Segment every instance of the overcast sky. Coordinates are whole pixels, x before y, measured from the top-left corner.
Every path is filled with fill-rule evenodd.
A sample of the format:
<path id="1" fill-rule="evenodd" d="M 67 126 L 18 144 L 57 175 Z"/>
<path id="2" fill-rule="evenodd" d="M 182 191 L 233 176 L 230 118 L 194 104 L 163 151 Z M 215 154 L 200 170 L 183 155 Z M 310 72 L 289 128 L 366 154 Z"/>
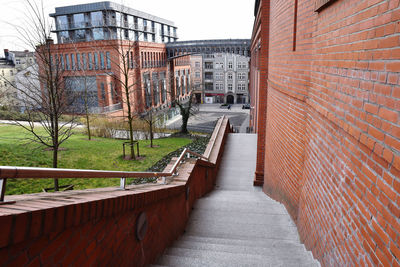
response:
<path id="1" fill-rule="evenodd" d="M 119 3 L 144 12 L 166 19 L 173 21 L 178 28 L 178 36 L 181 41 L 186 40 L 240 38 L 250 38 L 254 19 L 253 14 L 254 4 L 254 0 L 202 0 L 198 1 L 188 0 L 114 0 L 113 2 Z M 2 55 L 4 47 L 13 50 L 22 50 L 26 49 L 33 50 L 25 45 L 19 40 L 15 30 L 15 25 L 26 27 L 26 17 L 27 7 L 26 0 L 0 0 L 1 6 L 0 29 L 0 55 Z M 43 0 L 45 10 L 46 14 L 54 13 L 56 7 L 94 2 L 101 2 L 98 0 Z M 38 3 L 42 0 L 32 0 Z"/>

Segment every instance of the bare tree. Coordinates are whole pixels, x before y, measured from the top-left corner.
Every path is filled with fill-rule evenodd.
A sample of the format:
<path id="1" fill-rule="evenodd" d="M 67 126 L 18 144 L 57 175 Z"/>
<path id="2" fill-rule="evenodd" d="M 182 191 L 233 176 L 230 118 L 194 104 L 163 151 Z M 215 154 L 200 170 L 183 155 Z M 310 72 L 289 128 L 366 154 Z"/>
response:
<path id="1" fill-rule="evenodd" d="M 50 37 L 52 27 L 47 18 L 47 14 L 45 14 L 42 0 L 39 4 L 33 0 L 25 0 L 28 12 L 27 16 L 28 20 L 26 25 L 31 25 L 33 29 L 18 27 L 16 29 L 25 43 L 34 49 L 37 63 L 37 65 L 32 65 L 29 74 L 30 77 L 21 81 L 18 87 L 11 82 L 9 86 L 13 86 L 20 92 L 22 104 L 28 117 L 27 123 L 16 123 L 30 133 L 29 139 L 48 148 L 53 153 L 52 162 L 52 168 L 58 168 L 58 152 L 61 145 L 72 135 L 72 131 L 75 125 L 75 116 L 70 116 L 66 121 L 61 121 L 61 116 L 67 114 L 74 114 L 73 106 L 74 96 L 67 91 L 64 80 L 64 69 L 58 53 L 57 48 Z M 54 188 L 57 192 L 59 189 L 58 179 L 54 179 Z M 42 127 L 37 127 L 38 122 Z"/>
<path id="2" fill-rule="evenodd" d="M 190 80 L 190 76 L 186 73 L 187 76 L 182 78 L 183 77 L 176 76 L 174 69 L 172 59 L 170 64 L 170 87 L 169 92 L 171 100 L 172 106 L 176 106 L 179 108 L 180 114 L 182 118 L 182 123 L 180 133 L 184 134 L 188 134 L 189 132 L 187 128 L 188 122 L 190 116 L 195 114 L 194 103 L 195 100 L 192 89 L 192 84 Z"/>

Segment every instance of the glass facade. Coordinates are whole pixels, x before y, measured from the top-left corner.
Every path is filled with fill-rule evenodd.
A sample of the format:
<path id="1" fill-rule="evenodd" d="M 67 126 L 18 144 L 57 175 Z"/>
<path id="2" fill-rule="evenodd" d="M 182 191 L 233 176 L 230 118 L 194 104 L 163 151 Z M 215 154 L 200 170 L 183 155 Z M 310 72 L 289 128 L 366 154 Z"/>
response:
<path id="1" fill-rule="evenodd" d="M 76 28 L 81 28 L 85 27 L 85 21 L 84 14 L 82 13 L 78 14 L 74 14 L 73 17 L 73 27 Z"/>
<path id="2" fill-rule="evenodd" d="M 55 13 L 56 26 L 56 30 L 59 43 L 67 43 L 73 41 L 81 42 L 94 40 L 123 39 L 145 41 L 161 43 L 164 42 L 172 42 L 176 40 L 176 28 L 170 25 L 160 22 L 155 21 L 153 16 L 137 17 L 133 15 L 110 9 L 105 9 L 101 11 L 95 11 L 83 13 L 72 13 L 65 15 L 66 12 L 59 16 Z"/>

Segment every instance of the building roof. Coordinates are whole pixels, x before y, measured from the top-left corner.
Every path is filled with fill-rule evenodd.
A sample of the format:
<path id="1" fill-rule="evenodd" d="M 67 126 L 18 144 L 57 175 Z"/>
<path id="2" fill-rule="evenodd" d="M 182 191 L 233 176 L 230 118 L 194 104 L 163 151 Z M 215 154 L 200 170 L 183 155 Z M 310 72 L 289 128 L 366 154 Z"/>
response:
<path id="1" fill-rule="evenodd" d="M 24 57 L 29 56 L 33 57 L 34 56 L 34 52 L 26 51 L 10 51 L 8 52 L 12 53 L 17 57 Z"/>
<path id="2" fill-rule="evenodd" d="M 91 3 L 85 4 L 75 5 L 60 7 L 55 8 L 56 13 L 51 13 L 50 16 L 52 17 L 71 14 L 80 13 L 99 11 L 106 10 L 112 10 L 117 11 L 128 14 L 138 17 L 145 18 L 145 19 L 158 22 L 172 26 L 174 26 L 174 22 L 165 19 L 140 11 L 134 9 L 126 6 L 109 1 L 104 1 L 102 2 Z"/>

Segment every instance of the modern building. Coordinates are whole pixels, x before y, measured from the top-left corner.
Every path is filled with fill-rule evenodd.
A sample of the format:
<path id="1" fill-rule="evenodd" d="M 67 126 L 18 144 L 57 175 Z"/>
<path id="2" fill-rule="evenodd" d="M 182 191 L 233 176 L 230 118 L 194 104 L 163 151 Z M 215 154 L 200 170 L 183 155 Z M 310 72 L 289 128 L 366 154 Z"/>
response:
<path id="1" fill-rule="evenodd" d="M 239 103 L 237 104 L 248 103 L 249 100 L 248 87 L 249 61 L 249 57 L 241 55 L 229 53 L 215 53 L 211 54 L 203 54 L 203 83 L 205 103 L 223 103 L 232 104 Z"/>
<path id="2" fill-rule="evenodd" d="M 170 91 L 170 87 L 174 88 L 170 80 L 174 76 L 169 73 L 174 70 L 176 60 L 167 60 L 165 42 L 173 42 L 177 40 L 176 28 L 173 22 L 111 2 L 107 1 L 97 3 L 60 7 L 56 7 L 56 12 L 50 15 L 55 18 L 58 44 L 52 44 L 53 57 L 61 66 L 66 85 L 76 99 L 74 102 L 76 107 L 83 106 L 83 99 L 78 96 L 85 86 L 88 90 L 91 97 L 90 106 L 90 111 L 96 113 L 105 113 L 111 116 L 123 116 L 128 109 L 127 102 L 127 86 L 129 91 L 131 110 L 135 113 L 140 113 L 147 109 L 152 108 L 160 109 L 168 107 L 172 95 L 181 95 Z M 185 71 L 184 76 L 188 75 L 191 71 Z M 189 62 L 186 69 L 190 70 Z"/>
<path id="3" fill-rule="evenodd" d="M 251 48 L 251 125 L 258 136 L 255 184 L 263 187 L 263 191 L 284 205 L 296 223 L 300 239 L 320 262 L 322 266 L 400 266 L 400 66 L 399 1 L 339 0 L 308 0 L 298 1 L 276 0 L 256 0 L 254 13 L 255 17 Z"/>
<path id="4" fill-rule="evenodd" d="M 178 39 L 177 34 L 177 29 L 172 21 L 161 18 L 109 1 L 61 7 L 56 7 L 55 12 L 49 15 L 55 19 L 56 25 L 56 30 L 58 43 L 83 42 L 88 42 L 96 40 L 113 40 L 115 39 L 161 43 L 174 42 Z"/>

